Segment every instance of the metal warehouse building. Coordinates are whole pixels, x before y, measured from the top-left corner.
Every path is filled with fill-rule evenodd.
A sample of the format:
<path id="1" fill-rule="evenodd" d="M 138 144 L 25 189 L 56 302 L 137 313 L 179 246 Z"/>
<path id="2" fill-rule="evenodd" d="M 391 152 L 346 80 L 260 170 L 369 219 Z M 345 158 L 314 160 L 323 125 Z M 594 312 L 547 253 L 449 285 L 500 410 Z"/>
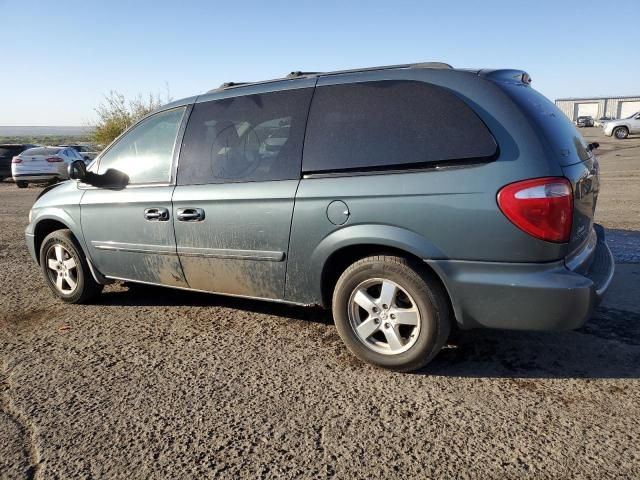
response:
<path id="1" fill-rule="evenodd" d="M 590 116 L 595 119 L 605 116 L 616 118 L 616 119 L 628 117 L 634 113 L 640 111 L 640 96 L 626 97 L 605 97 L 583 98 L 569 98 L 557 99 L 555 102 L 557 107 L 570 119 L 574 121 L 580 116 Z"/>

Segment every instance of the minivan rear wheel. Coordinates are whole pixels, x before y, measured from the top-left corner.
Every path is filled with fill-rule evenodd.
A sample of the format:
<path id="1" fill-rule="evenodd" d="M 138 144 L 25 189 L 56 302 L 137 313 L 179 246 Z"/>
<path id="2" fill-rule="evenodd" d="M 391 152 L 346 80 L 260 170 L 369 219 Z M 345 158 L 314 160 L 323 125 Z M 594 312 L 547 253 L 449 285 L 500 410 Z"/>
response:
<path id="1" fill-rule="evenodd" d="M 627 138 L 628 134 L 629 133 L 627 128 L 625 127 L 616 127 L 613 132 L 613 135 L 618 139 L 623 139 Z"/>
<path id="2" fill-rule="evenodd" d="M 419 264 L 402 257 L 381 255 L 364 258 L 351 265 L 339 278 L 334 289 L 332 310 L 336 326 L 342 339 L 351 352 L 363 361 L 382 367 L 400 371 L 411 371 L 421 368 L 434 358 L 444 345 L 450 332 L 451 316 L 447 295 L 436 277 Z"/>
<path id="3" fill-rule="evenodd" d="M 103 287 L 94 280 L 83 253 L 69 229 L 61 229 L 51 233 L 43 240 L 40 250 L 40 265 L 47 284 L 55 295 L 67 303 L 86 303 L 99 294 Z"/>

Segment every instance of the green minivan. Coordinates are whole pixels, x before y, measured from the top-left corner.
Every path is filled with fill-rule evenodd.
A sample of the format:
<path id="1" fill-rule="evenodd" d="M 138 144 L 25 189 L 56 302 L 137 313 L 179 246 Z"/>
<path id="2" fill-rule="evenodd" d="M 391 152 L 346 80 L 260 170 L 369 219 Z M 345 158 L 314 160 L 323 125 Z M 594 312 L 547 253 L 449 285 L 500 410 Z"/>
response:
<path id="1" fill-rule="evenodd" d="M 593 222 L 599 187 L 598 162 L 593 150 L 554 104 L 531 88 L 529 74 L 519 70 L 467 70 L 439 63 L 422 63 L 334 72 L 295 72 L 281 79 L 255 83 L 229 83 L 204 94 L 168 104 L 131 127 L 99 155 L 87 169 L 81 161 L 70 165 L 70 180 L 44 190 L 33 206 L 26 234 L 28 248 L 54 294 L 70 303 L 89 302 L 108 282 L 123 281 L 329 308 L 346 346 L 361 359 L 376 365 L 402 371 L 416 370 L 430 361 L 446 342 L 452 327 L 539 330 L 574 329 L 585 323 L 608 288 L 615 268 L 601 228 Z"/>

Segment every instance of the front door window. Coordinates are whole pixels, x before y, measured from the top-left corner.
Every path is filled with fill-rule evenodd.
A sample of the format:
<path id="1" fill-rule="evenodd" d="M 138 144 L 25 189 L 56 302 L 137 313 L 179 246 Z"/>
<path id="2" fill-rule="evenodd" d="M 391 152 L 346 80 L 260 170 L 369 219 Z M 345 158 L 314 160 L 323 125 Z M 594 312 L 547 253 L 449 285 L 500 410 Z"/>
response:
<path id="1" fill-rule="evenodd" d="M 98 173 L 102 174 L 109 169 L 115 169 L 128 174 L 130 184 L 169 183 L 171 178 L 171 169 L 176 137 L 185 111 L 185 106 L 156 114 L 149 117 L 138 124 L 105 153 L 100 160 Z"/>

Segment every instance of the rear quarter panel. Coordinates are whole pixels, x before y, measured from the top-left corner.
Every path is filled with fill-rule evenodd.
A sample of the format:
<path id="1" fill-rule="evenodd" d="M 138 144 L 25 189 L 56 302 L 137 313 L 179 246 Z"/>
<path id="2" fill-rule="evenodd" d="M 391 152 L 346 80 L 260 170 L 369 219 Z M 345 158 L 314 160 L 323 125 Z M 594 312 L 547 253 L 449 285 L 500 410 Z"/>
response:
<path id="1" fill-rule="evenodd" d="M 374 174 L 320 178 L 303 178 L 298 189 L 294 210 L 289 253 L 286 290 L 286 299 L 303 303 L 321 303 L 321 276 L 325 261 L 333 252 L 349 244 L 371 243 L 400 247 L 406 242 L 404 249 L 422 258 L 518 262 L 544 262 L 556 260 L 566 256 L 567 246 L 537 240 L 522 232 L 503 216 L 496 203 L 496 194 L 503 185 L 526 178 L 562 175 L 560 167 L 521 111 L 494 83 L 467 72 L 422 69 L 351 74 L 321 78 L 317 85 L 347 82 L 392 79 L 424 80 L 450 89 L 468 103 L 489 127 L 499 146 L 499 154 L 496 160 L 484 164 L 425 170 L 419 172 Z M 345 225 L 337 226 L 329 222 L 325 211 L 332 200 L 342 200 L 349 206 L 350 215 Z"/>

